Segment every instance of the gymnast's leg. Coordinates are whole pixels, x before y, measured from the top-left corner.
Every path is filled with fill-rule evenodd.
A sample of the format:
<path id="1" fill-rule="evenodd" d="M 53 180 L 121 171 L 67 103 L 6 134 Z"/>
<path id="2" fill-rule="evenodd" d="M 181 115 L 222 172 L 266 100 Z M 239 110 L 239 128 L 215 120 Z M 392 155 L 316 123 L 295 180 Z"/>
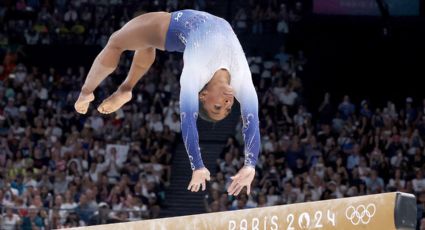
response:
<path id="1" fill-rule="evenodd" d="M 110 74 L 114 71 L 118 64 L 121 54 L 124 50 L 122 46 L 119 43 L 119 30 L 110 36 L 108 43 L 95 59 L 89 72 L 78 99 L 74 106 L 77 112 L 84 114 L 87 112 L 90 102 L 94 100 L 94 96 L 93 92 L 102 81 Z"/>
<path id="2" fill-rule="evenodd" d="M 117 91 L 112 94 L 111 96 L 104 100 L 98 108 L 99 112 L 106 114 L 114 112 L 126 103 L 131 100 L 132 96 L 132 90 L 137 83 L 141 78 L 148 70 L 154 61 L 155 59 L 155 48 L 151 47 L 146 49 L 140 50 L 136 50 L 134 54 L 131 67 L 127 77 L 124 81 L 120 86 Z"/>
<path id="3" fill-rule="evenodd" d="M 93 92 L 106 77 L 114 71 L 118 64 L 122 52 L 126 50 L 145 50 L 152 46 L 147 42 L 147 38 L 152 32 L 149 24 L 153 20 L 148 18 L 153 14 L 145 14 L 133 19 L 126 24 L 119 30 L 113 33 L 104 49 L 99 54 L 96 58 L 89 72 L 79 97 L 74 106 L 77 112 L 84 114 L 86 113 L 90 102 L 94 100 Z M 110 99 L 111 103 L 108 103 L 100 108 L 100 112 L 104 109 L 113 109 L 118 106 L 111 106 L 115 100 Z M 104 111 L 107 112 L 111 112 L 108 110 Z"/>

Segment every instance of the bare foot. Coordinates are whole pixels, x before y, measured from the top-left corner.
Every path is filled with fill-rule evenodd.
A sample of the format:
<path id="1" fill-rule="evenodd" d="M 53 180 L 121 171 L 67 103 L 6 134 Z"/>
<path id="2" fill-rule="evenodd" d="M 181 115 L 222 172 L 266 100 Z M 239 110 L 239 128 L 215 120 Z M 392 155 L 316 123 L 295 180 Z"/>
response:
<path id="1" fill-rule="evenodd" d="M 118 91 L 114 92 L 111 96 L 104 100 L 101 104 L 97 109 L 100 113 L 107 114 L 113 113 L 123 106 L 126 103 L 131 100 L 132 96 L 132 92 L 131 91 L 127 91 L 117 90 Z"/>
<path id="2" fill-rule="evenodd" d="M 80 93 L 79 97 L 76 102 L 75 101 L 74 107 L 77 112 L 81 114 L 86 114 L 87 111 L 89 106 L 90 102 L 94 100 L 94 95 L 93 93 L 87 94 Z"/>

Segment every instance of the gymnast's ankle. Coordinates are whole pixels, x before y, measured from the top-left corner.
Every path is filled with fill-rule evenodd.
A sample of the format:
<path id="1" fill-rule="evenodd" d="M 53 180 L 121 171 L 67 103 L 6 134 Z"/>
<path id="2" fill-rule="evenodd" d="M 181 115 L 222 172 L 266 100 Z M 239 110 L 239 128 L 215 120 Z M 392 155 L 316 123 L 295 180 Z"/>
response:
<path id="1" fill-rule="evenodd" d="M 92 94 L 93 92 L 94 91 L 85 86 L 83 86 L 81 90 L 81 93 L 80 93 L 82 96 L 86 96 Z"/>
<path id="2" fill-rule="evenodd" d="M 130 91 L 131 92 L 133 88 L 133 87 L 130 86 L 125 84 L 121 84 L 123 85 L 120 85 L 117 91 L 126 92 Z"/>

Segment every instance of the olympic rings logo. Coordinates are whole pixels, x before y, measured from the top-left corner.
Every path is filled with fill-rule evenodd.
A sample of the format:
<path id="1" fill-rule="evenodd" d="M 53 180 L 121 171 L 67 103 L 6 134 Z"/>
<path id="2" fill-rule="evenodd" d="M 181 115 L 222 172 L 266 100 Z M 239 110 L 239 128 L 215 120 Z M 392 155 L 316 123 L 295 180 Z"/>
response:
<path id="1" fill-rule="evenodd" d="M 359 205 L 358 207 L 350 206 L 346 209 L 346 218 L 351 221 L 352 225 L 357 225 L 361 223 L 366 225 L 367 224 L 368 224 L 376 212 L 376 205 L 371 203 L 366 206 L 364 205 Z"/>

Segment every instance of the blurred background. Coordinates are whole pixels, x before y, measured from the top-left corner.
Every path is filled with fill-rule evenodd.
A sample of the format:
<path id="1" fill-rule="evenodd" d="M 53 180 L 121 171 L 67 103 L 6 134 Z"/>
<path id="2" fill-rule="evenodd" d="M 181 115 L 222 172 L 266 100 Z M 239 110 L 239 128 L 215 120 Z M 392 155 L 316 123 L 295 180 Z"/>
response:
<path id="1" fill-rule="evenodd" d="M 416 194 L 418 202 L 418 229 L 425 229 L 425 166 L 425 97 L 423 89 L 425 41 L 425 0 L 153 0 L 128 1 L 116 0 L 2 0 L 0 6 L 0 229 L 48 229 L 119 222 L 303 202 L 395 191 Z M 236 105 L 229 117 L 216 124 L 198 121 L 203 159 L 213 176 L 207 191 L 194 194 L 186 191 L 191 174 L 186 152 L 180 136 L 179 105 L 179 78 L 183 64 L 181 54 L 158 52 L 154 65 L 135 88 L 133 100 L 115 113 L 107 116 L 97 113 L 95 106 L 112 93 L 125 77 L 131 63 L 132 52 L 125 52 L 117 69 L 95 92 L 96 100 L 86 115 L 78 115 L 72 107 L 92 62 L 112 33 L 135 16 L 152 11 L 172 11 L 188 8 L 206 11 L 226 19 L 234 28 L 246 53 L 260 102 L 261 153 L 251 195 L 228 196 L 225 189 L 231 178 L 243 164 L 243 148 L 240 114 Z"/>

